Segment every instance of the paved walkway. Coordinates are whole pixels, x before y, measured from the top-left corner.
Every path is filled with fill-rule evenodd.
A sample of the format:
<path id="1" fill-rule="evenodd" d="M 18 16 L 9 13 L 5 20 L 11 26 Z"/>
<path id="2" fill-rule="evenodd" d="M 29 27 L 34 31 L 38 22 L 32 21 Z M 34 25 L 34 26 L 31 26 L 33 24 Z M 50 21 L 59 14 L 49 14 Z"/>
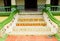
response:
<path id="1" fill-rule="evenodd" d="M 50 38 L 46 36 L 19 36 L 9 35 L 7 39 L 5 40 L 8 41 L 59 41 L 54 37 Z"/>

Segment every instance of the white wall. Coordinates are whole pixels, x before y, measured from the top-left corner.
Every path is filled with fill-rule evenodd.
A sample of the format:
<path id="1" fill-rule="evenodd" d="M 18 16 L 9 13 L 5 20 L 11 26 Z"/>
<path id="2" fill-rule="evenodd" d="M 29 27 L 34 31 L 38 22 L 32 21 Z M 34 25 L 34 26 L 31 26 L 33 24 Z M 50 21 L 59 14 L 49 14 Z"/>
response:
<path id="1" fill-rule="evenodd" d="M 11 5 L 16 5 L 16 0 L 11 0 Z"/>
<path id="2" fill-rule="evenodd" d="M 52 0 L 46 0 L 46 4 L 50 4 L 50 1 Z"/>

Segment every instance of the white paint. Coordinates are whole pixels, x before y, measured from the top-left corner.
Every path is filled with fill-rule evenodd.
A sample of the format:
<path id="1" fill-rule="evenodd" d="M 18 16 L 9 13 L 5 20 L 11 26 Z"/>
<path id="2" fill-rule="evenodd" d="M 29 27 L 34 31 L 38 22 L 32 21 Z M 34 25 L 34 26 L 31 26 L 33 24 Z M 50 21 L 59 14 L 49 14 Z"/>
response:
<path id="1" fill-rule="evenodd" d="M 17 15 L 15 16 L 15 22 L 14 23 L 12 23 L 13 25 L 11 26 L 11 29 L 8 29 L 11 30 L 12 29 L 12 31 L 11 32 L 7 32 L 7 34 L 12 34 L 12 35 L 52 35 L 52 34 L 56 34 L 57 33 L 57 28 L 56 27 L 53 27 L 53 25 L 50 24 L 49 19 L 47 19 L 48 16 L 45 14 L 43 15 L 44 16 L 45 22 L 47 22 L 47 26 L 16 26 L 16 23 L 17 21 L 16 20 L 20 17 L 19 15 Z M 21 29 L 29 29 L 28 31 L 22 31 Z M 50 29 L 51 31 L 49 31 L 47 30 L 47 31 L 45 31 L 46 29 Z M 17 31 L 13 31 L 14 27 Z M 35 31 L 34 29 L 39 30 L 39 31 Z M 33 31 L 29 30 L 32 29 Z M 20 30 L 18 30 L 19 28 Z M 28 15 L 27 15 L 28 16 Z M 39 29 L 40 29 L 40 30 Z M 42 30 L 43 29 L 43 30 Z M 8 31 L 8 30 L 7 31 Z"/>
<path id="2" fill-rule="evenodd" d="M 47 27 L 50 27 L 51 29 L 52 34 L 53 33 L 57 33 L 58 29 L 58 27 L 53 21 L 51 25 L 51 21 L 46 13 L 43 14 L 45 20 L 47 23 Z M 49 22 L 49 20 L 50 20 L 50 21 Z M 55 26 L 55 27 L 54 28 L 54 26 Z"/>
<path id="3" fill-rule="evenodd" d="M 50 4 L 50 0 L 46 0 L 46 4 Z"/>
<path id="4" fill-rule="evenodd" d="M 16 1 L 15 3 L 16 0 L 11 0 L 11 4 L 14 5 L 16 5 Z"/>

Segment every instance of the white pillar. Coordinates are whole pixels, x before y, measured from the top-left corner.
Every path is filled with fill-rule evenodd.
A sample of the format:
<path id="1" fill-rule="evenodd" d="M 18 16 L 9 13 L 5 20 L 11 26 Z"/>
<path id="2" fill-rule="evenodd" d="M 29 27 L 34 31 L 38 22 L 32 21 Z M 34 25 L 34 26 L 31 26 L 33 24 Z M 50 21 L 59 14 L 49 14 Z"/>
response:
<path id="1" fill-rule="evenodd" d="M 46 0 L 46 4 L 50 4 L 50 1 L 52 0 Z"/>
<path id="2" fill-rule="evenodd" d="M 16 5 L 16 0 L 11 0 L 11 5 Z"/>

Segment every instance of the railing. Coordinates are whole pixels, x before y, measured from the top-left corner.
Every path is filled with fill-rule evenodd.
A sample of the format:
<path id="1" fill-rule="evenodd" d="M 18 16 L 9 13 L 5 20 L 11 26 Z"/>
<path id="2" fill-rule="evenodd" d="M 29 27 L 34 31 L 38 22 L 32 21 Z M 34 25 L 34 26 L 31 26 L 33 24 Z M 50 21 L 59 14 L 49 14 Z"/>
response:
<path id="1" fill-rule="evenodd" d="M 25 9 L 24 5 L 17 5 L 17 9 L 20 11 L 24 10 Z"/>
<path id="2" fill-rule="evenodd" d="M 10 15 L 11 11 L 11 7 L 9 6 L 0 6 L 0 16 L 6 16 Z"/>
<path id="3" fill-rule="evenodd" d="M 50 11 L 60 11 L 60 6 L 51 6 L 50 9 Z"/>
<path id="4" fill-rule="evenodd" d="M 55 18 L 50 10 L 49 6 L 48 8 L 47 6 L 46 12 L 50 19 L 54 22 L 60 26 L 60 22 L 59 24 L 60 21 Z"/>
<path id="5" fill-rule="evenodd" d="M 43 10 L 45 7 L 45 5 L 38 5 L 38 11 L 43 11 Z"/>
<path id="6" fill-rule="evenodd" d="M 7 6 L 3 7 L 5 6 L 0 6 L 0 12 L 7 12 L 11 11 L 11 7 L 9 6 Z"/>
<path id="7" fill-rule="evenodd" d="M 60 6 L 51 6 L 47 8 L 49 8 L 49 9 L 52 13 L 52 14 L 56 16 L 56 15 L 60 15 Z"/>
<path id="8" fill-rule="evenodd" d="M 59 28 L 60 26 L 60 21 L 58 20 L 53 16 L 51 11 L 59 11 L 60 11 L 60 9 L 58 9 L 56 10 L 55 6 L 54 8 L 54 10 L 52 10 L 52 7 L 50 10 L 50 7 L 47 7 L 45 10 L 46 13 L 52 21 L 58 25 Z M 55 34 L 55 38 L 56 37 L 58 41 L 60 41 L 60 37 L 59 34 Z M 60 8 L 60 6 L 56 6 L 57 7 L 59 7 Z"/>
<path id="9" fill-rule="evenodd" d="M 15 14 L 17 13 L 17 11 L 16 8 L 12 8 L 9 17 L 5 20 L 4 21 L 0 22 L 0 31 L 1 31 L 1 29 L 3 29 L 4 26 L 10 22 L 11 22 L 14 17 Z M 3 35 L 3 37 L 0 38 L 1 41 L 5 41 L 5 39 L 7 38 L 8 35 L 6 33 Z M 10 10 L 7 10 L 10 11 Z M 4 11 L 5 12 L 5 11 Z M 4 30 L 3 31 L 4 31 Z"/>

